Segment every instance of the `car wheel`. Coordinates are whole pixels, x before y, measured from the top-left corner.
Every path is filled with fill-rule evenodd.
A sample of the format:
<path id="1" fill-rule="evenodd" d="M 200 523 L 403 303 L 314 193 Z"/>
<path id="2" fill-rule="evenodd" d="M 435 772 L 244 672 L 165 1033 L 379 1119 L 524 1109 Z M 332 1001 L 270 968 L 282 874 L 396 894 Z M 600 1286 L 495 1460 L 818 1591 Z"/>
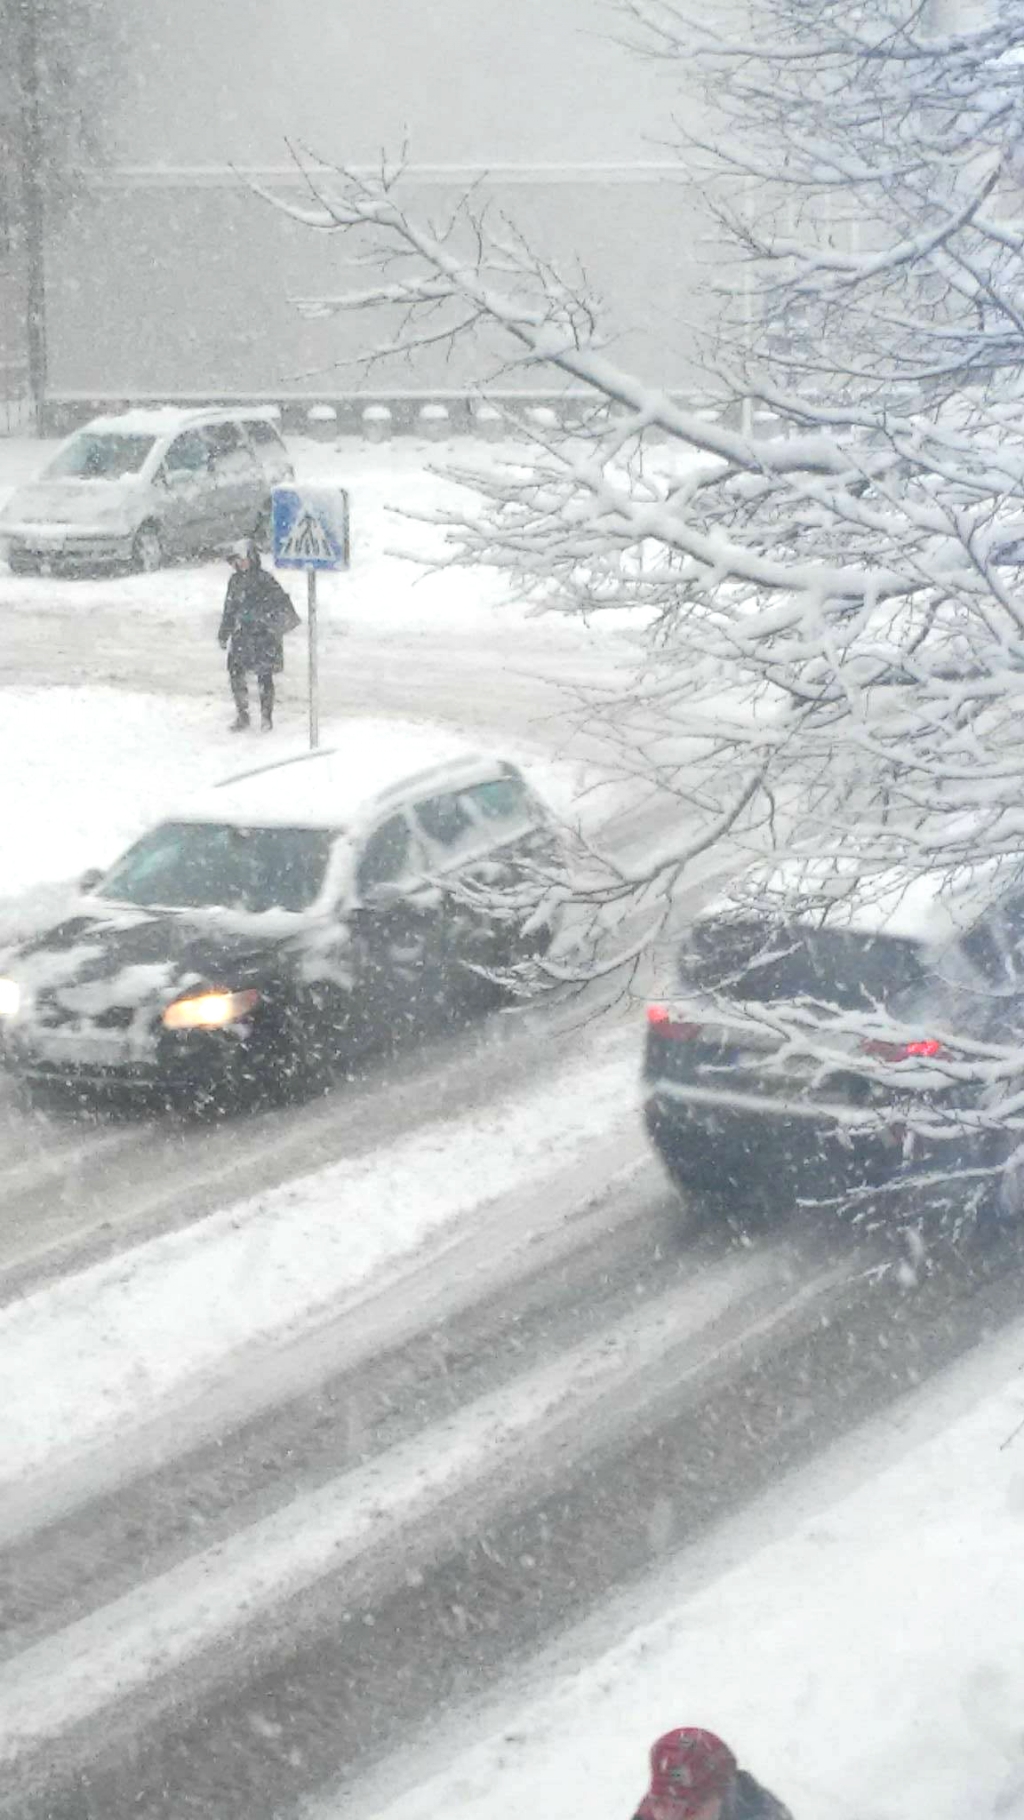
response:
<path id="1" fill-rule="evenodd" d="M 161 568 L 164 561 L 164 552 L 160 533 L 156 524 L 150 521 L 142 525 L 135 536 L 132 547 L 132 565 L 138 572 L 151 573 Z"/>
<path id="2" fill-rule="evenodd" d="M 1024 1218 L 1024 1155 L 1019 1148 L 1014 1147 L 1001 1168 L 995 1176 L 987 1198 L 992 1210 L 1001 1221 L 1010 1223 Z"/>
<path id="3" fill-rule="evenodd" d="M 962 1185 L 956 1202 L 945 1207 L 937 1223 L 932 1212 L 932 1222 L 959 1241 L 968 1233 L 983 1241 L 999 1243 L 1014 1235 L 1014 1243 L 1018 1243 L 1024 1231 L 1024 1157 L 1015 1146 L 1005 1161 L 987 1183 L 975 1183 L 973 1193 L 965 1193 Z"/>
<path id="4" fill-rule="evenodd" d="M 672 1169 L 666 1171 L 671 1187 L 670 1198 L 666 1205 L 666 1223 L 669 1239 L 679 1243 L 687 1244 L 698 1239 L 704 1231 L 717 1225 L 718 1208 L 710 1205 L 702 1195 L 682 1182 Z"/>
<path id="5" fill-rule="evenodd" d="M 18 576 L 39 575 L 41 568 L 41 562 L 39 558 L 23 552 L 11 551 L 8 557 L 8 564 L 11 574 Z"/>
<path id="6" fill-rule="evenodd" d="M 282 1106 L 300 1104 L 325 1091 L 333 1079 L 336 1063 L 328 1009 L 315 992 L 294 997 L 281 997 L 260 1031 L 259 1040 L 250 1058 L 252 1088 L 257 1097 L 267 1104 Z"/>
<path id="7" fill-rule="evenodd" d="M 742 1240 L 765 1229 L 780 1213 L 767 1193 L 727 1182 L 711 1185 L 691 1178 L 675 1164 L 659 1152 L 660 1160 L 679 1199 L 680 1208 L 677 1224 L 680 1234 L 688 1238 L 706 1229 L 721 1229 Z"/>
<path id="8" fill-rule="evenodd" d="M 550 925 L 543 924 L 526 931 L 517 926 L 513 935 L 502 943 L 502 950 L 499 965 L 510 969 L 543 958 L 551 948 L 554 938 L 554 931 Z"/>
<path id="9" fill-rule="evenodd" d="M 528 971 L 530 964 L 540 962 L 551 947 L 554 936 L 549 926 L 543 925 L 525 935 L 518 931 L 511 937 L 503 937 L 491 953 L 481 957 L 482 972 L 462 968 L 463 991 L 474 1003 L 479 1001 L 484 1008 L 521 1005 L 530 994 L 534 984 Z"/>

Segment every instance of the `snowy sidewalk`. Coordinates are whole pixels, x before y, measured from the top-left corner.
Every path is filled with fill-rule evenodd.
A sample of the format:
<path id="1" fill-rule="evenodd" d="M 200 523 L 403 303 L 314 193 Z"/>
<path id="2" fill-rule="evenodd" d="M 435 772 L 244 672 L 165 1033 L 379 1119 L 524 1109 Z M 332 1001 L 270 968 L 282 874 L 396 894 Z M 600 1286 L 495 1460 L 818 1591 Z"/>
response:
<path id="1" fill-rule="evenodd" d="M 682 1722 L 721 1730 L 746 1764 L 807 1820 L 1019 1820 L 1024 1809 L 1024 1323 L 985 1346 L 912 1399 L 841 1444 L 617 1605 L 609 1648 L 610 1619 L 560 1643 L 545 1668 L 532 1670 L 526 1690 L 478 1713 L 458 1713 L 340 1804 L 318 1803 L 308 1820 L 429 1820 L 456 1813 L 464 1820 L 579 1820 L 583 1790 L 587 1820 L 630 1820 L 645 1785 L 646 1749 L 658 1733 Z"/>

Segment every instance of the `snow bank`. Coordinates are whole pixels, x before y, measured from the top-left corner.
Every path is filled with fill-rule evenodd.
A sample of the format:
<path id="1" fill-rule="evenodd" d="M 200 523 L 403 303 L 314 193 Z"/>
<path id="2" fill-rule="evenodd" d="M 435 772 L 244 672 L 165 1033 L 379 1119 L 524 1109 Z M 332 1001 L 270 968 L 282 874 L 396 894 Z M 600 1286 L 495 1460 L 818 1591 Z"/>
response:
<path id="1" fill-rule="evenodd" d="M 385 1806 L 373 1797 L 317 1805 L 316 1819 L 432 1820 L 448 1812 L 470 1820 L 579 1820 L 581 1788 L 588 1820 L 629 1820 L 644 1788 L 647 1746 L 660 1731 L 679 1723 L 703 1723 L 723 1732 L 749 1766 L 805 1820 L 1018 1820 L 1024 1813 L 1024 1416 L 1024 1326 L 1020 1326 L 792 1481 L 644 1588 L 617 1624 L 621 1641 L 593 1658 L 593 1635 L 559 1650 L 588 1663 L 573 1674 L 547 1670 L 520 1704 L 452 1720 L 451 1733 L 404 1751 L 391 1785 L 414 1763 L 435 1773 Z M 479 1742 L 462 1751 L 467 1730 Z"/>
<path id="2" fill-rule="evenodd" d="M 226 730 L 227 708 L 215 715 L 209 704 L 180 697 L 169 698 L 99 686 L 76 688 L 4 687 L 0 693 L 0 773 L 6 781 L 4 812 L 4 866 L 0 894 L 5 900 L 40 884 L 76 879 L 88 866 L 108 864 L 135 835 L 188 793 L 240 766 L 243 756 Z"/>

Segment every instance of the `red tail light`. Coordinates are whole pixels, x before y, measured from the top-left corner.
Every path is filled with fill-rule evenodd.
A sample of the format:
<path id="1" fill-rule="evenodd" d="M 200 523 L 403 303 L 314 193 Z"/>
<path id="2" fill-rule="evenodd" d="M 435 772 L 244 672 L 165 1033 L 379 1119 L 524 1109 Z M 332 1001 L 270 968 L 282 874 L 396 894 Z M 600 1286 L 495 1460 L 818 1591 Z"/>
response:
<path id="1" fill-rule="evenodd" d="M 647 1009 L 647 1020 L 650 1031 L 660 1037 L 669 1040 L 687 1041 L 699 1038 L 703 1027 L 699 1024 L 675 1019 L 667 1006 L 660 1004 L 650 1004 Z"/>
<path id="2" fill-rule="evenodd" d="M 944 1046 L 936 1039 L 922 1039 L 900 1044 L 873 1039 L 866 1039 L 862 1045 L 863 1051 L 886 1062 L 898 1062 L 913 1058 L 933 1058 L 944 1054 Z"/>

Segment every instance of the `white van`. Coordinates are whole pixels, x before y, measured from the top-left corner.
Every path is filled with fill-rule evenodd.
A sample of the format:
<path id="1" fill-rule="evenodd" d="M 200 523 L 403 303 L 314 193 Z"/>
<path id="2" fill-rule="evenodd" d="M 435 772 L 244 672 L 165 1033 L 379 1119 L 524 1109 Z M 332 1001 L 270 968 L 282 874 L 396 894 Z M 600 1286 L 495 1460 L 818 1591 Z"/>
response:
<path id="1" fill-rule="evenodd" d="M 36 480 L 15 492 L 0 515 L 0 535 L 12 573 L 20 575 L 60 569 L 124 566 L 151 571 L 173 558 L 197 555 L 242 536 L 253 535 L 263 545 L 269 537 L 271 487 L 294 476 L 291 463 L 270 411 L 158 407 L 97 418 L 71 435 Z"/>

